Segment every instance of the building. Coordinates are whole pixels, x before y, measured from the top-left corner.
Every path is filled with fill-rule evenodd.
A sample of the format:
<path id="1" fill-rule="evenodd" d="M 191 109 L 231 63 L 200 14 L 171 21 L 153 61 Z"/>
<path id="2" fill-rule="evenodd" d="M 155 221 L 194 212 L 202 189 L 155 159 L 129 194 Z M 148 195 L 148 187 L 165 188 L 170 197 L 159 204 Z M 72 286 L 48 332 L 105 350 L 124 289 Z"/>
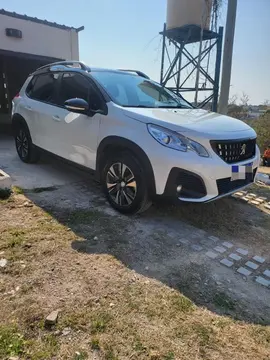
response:
<path id="1" fill-rule="evenodd" d="M 14 96 L 16 95 L 29 74 L 34 70 L 41 66 L 55 61 L 64 60 L 79 60 L 79 52 L 78 33 L 85 27 L 76 28 L 63 25 L 15 13 L 0 9 L 0 124 L 9 121 L 9 116 L 11 109 L 11 102 Z"/>

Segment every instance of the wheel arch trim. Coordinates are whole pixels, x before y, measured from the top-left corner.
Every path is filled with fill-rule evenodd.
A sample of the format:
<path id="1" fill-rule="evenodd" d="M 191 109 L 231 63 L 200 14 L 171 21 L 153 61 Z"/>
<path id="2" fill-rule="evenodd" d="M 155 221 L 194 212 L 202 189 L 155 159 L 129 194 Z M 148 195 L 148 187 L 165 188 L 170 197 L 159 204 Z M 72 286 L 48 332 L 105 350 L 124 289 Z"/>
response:
<path id="1" fill-rule="evenodd" d="M 123 149 L 132 152 L 141 164 L 146 175 L 147 182 L 149 191 L 151 195 L 156 195 L 156 190 L 155 179 L 153 169 L 150 161 L 147 155 L 143 149 L 139 145 L 128 139 L 118 136 L 108 136 L 101 141 L 99 145 L 97 150 L 96 165 L 96 174 L 99 180 L 101 175 L 102 167 L 102 158 L 108 148 Z"/>
<path id="2" fill-rule="evenodd" d="M 14 113 L 16 114 L 13 114 L 11 121 L 12 119 L 12 125 L 13 131 L 14 131 L 16 124 L 20 123 L 24 125 L 27 129 L 27 130 L 29 133 L 30 134 L 29 128 L 27 123 L 23 116 L 18 113 Z"/>

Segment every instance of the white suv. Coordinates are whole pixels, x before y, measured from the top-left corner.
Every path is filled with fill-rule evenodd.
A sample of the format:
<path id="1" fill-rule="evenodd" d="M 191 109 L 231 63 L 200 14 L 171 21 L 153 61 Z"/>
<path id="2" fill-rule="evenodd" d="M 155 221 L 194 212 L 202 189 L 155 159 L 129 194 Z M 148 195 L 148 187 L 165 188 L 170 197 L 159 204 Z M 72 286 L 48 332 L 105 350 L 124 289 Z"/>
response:
<path id="1" fill-rule="evenodd" d="M 30 163 L 38 160 L 41 149 L 83 166 L 94 170 L 111 205 L 121 213 L 136 213 L 147 209 L 156 195 L 162 195 L 177 201 L 206 202 L 225 196 L 253 182 L 259 165 L 260 154 L 256 142 L 256 132 L 241 121 L 204 110 L 194 108 L 180 96 L 174 94 L 150 79 L 143 72 L 128 70 L 112 70 L 91 68 L 80 62 L 70 62 L 66 61 L 47 65 L 38 69 L 28 77 L 20 92 L 13 100 L 12 118 L 17 152 L 22 161 Z"/>

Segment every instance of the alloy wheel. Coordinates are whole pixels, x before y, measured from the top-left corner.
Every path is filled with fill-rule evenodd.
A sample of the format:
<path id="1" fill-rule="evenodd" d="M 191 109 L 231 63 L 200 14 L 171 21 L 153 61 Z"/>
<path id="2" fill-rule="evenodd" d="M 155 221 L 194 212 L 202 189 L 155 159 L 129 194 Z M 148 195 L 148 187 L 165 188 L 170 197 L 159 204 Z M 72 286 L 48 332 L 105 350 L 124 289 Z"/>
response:
<path id="1" fill-rule="evenodd" d="M 16 142 L 17 150 L 21 158 L 23 158 L 27 157 L 29 148 L 29 143 L 27 137 L 27 136 L 24 130 L 20 129 L 20 130 L 16 137 Z"/>
<path id="2" fill-rule="evenodd" d="M 137 192 L 137 183 L 134 175 L 130 168 L 123 163 L 119 162 L 113 164 L 109 169 L 106 176 L 106 184 L 110 198 L 118 205 L 121 206 L 128 206 L 132 204 L 135 199 Z"/>

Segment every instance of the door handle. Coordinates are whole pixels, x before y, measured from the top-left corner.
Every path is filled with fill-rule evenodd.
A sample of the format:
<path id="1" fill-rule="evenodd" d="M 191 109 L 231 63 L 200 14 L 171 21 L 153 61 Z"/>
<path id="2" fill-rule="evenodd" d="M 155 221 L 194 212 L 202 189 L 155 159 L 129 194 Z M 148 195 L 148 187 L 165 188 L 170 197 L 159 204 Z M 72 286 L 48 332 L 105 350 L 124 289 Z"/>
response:
<path id="1" fill-rule="evenodd" d="M 60 117 L 57 115 L 53 116 L 52 115 L 52 119 L 55 121 L 61 121 Z"/>

